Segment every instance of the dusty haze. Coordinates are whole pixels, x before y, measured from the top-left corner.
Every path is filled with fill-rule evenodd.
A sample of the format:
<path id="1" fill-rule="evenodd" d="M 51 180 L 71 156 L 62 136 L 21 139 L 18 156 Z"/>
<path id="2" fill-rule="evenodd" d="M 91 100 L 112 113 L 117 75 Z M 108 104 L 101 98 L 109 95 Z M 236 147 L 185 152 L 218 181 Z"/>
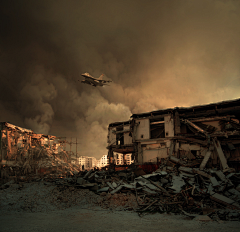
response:
<path id="1" fill-rule="evenodd" d="M 149 1 L 143 0 L 129 1 L 66 1 L 62 0 L 54 1 L 17 1 L 1 1 L 0 16 L 0 74 L 1 80 L 0 103 L 0 121 L 7 121 L 20 126 L 31 129 L 38 133 L 50 134 L 59 136 L 78 137 L 80 144 L 78 150 L 80 155 L 94 156 L 99 158 L 106 153 L 107 127 L 111 122 L 128 120 L 131 114 L 178 106 L 188 106 L 239 98 L 240 72 L 240 1 L 211 1 L 207 0 L 185 1 Z M 79 83 L 83 79 L 79 74 L 88 72 L 95 77 L 99 77 L 103 72 L 106 79 L 114 81 L 110 86 L 97 88 Z"/>

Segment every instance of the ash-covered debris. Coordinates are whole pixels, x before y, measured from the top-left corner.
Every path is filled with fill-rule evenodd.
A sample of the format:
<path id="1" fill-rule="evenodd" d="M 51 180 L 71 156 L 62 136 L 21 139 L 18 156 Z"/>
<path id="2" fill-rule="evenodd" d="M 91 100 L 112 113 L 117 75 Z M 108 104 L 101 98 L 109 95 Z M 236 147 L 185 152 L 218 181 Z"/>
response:
<path id="1" fill-rule="evenodd" d="M 134 166 L 127 166 L 125 170 L 118 171 L 114 170 L 114 166 L 110 166 L 105 170 L 97 170 L 81 171 L 68 177 L 56 178 L 50 174 L 46 174 L 41 178 L 36 175 L 14 178 L 1 186 L 0 194 L 1 198 L 1 208 L 7 210 L 24 210 L 32 212 L 45 211 L 68 208 L 74 206 L 86 207 L 93 206 L 99 206 L 105 209 L 118 210 L 133 210 L 139 213 L 139 215 L 152 212 L 183 214 L 190 218 L 198 220 L 206 220 L 206 216 L 212 220 L 239 220 L 240 212 L 240 173 L 235 173 L 233 169 L 224 172 L 220 170 L 212 169 L 207 169 L 201 170 L 197 167 L 190 167 L 192 162 L 187 162 L 186 159 L 179 159 L 175 157 L 170 157 L 163 160 L 156 171 L 150 174 L 145 174 L 141 168 Z"/>

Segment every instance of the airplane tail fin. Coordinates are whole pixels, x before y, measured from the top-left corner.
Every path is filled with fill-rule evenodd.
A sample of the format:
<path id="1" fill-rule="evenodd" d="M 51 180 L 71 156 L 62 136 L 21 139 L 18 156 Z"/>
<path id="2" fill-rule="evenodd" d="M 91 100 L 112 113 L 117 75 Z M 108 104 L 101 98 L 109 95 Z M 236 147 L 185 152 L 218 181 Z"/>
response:
<path id="1" fill-rule="evenodd" d="M 102 80 L 102 79 L 104 75 L 103 73 L 98 79 L 101 80 Z"/>

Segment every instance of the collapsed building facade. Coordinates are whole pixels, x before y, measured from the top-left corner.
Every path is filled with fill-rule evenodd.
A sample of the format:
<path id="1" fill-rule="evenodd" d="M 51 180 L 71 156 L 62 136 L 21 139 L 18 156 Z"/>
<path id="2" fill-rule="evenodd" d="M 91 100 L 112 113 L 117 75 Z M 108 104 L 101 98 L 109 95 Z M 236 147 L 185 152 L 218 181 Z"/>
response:
<path id="1" fill-rule="evenodd" d="M 66 141 L 64 139 L 56 137 L 51 135 L 37 134 L 31 130 L 19 127 L 9 123 L 5 122 L 0 122 L 0 155 L 1 179 L 10 176 L 43 173 L 61 173 L 66 170 L 70 172 L 77 170 L 76 166 L 71 164 L 72 156 L 67 152 L 64 149 Z"/>
<path id="2" fill-rule="evenodd" d="M 124 154 L 131 153 L 136 165 L 141 165 L 148 162 L 159 164 L 162 158 L 173 157 L 180 158 L 184 157 L 189 160 L 192 160 L 192 165 L 199 165 L 200 169 L 207 167 L 215 167 L 226 171 L 231 168 L 240 169 L 240 126 L 239 122 L 240 118 L 240 99 L 190 107 L 179 107 L 160 110 L 138 114 L 133 114 L 130 121 L 110 123 L 108 129 L 108 157 L 110 163 L 114 163 L 114 152 Z"/>

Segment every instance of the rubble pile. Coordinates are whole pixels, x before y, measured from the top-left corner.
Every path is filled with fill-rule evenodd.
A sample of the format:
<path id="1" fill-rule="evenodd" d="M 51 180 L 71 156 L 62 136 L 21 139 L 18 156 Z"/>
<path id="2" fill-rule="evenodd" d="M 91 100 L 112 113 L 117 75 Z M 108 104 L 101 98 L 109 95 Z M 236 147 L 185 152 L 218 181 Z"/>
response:
<path id="1" fill-rule="evenodd" d="M 60 179 L 58 182 L 56 178 L 51 181 L 47 180 L 28 182 L 24 181 L 18 182 L 11 181 L 1 186 L 0 195 L 0 209 L 3 210 L 24 211 L 29 212 L 46 212 L 54 210 L 63 209 L 75 206 L 86 207 L 93 205 L 97 205 L 101 201 L 103 197 L 96 194 L 88 189 L 77 188 L 70 186 L 68 181 Z"/>
<path id="2" fill-rule="evenodd" d="M 0 122 L 0 154 L 1 178 L 1 182 L 4 182 L 4 178 L 6 180 L 11 176 L 27 176 L 35 174 L 51 174 L 56 176 L 63 175 L 73 175 L 74 172 L 79 172 L 79 167 L 72 163 L 76 156 L 70 151 L 66 151 L 66 144 L 70 143 L 60 137 L 52 136 L 53 135 L 36 134 L 31 130 L 19 127 L 9 123 L 5 122 Z"/>
<path id="3" fill-rule="evenodd" d="M 201 217 L 210 220 L 239 220 L 240 216 L 240 173 L 236 173 L 234 169 L 230 169 L 222 171 L 215 168 L 200 170 L 199 163 L 190 161 L 184 157 L 179 159 L 173 155 L 162 161 L 158 169 L 150 174 L 146 174 L 141 168 L 133 165 L 128 167 L 124 170 L 116 171 L 114 166 L 110 166 L 105 170 L 93 170 L 76 172 L 67 177 L 66 175 L 60 178 L 50 173 L 46 173 L 41 177 L 37 175 L 14 178 L 0 187 L 0 205 L 2 209 L 13 210 L 23 210 L 33 212 L 44 211 L 68 208 L 74 206 L 99 206 L 106 209 L 119 210 L 134 210 L 140 215 L 152 212 L 183 214 L 190 218 Z"/>
<path id="4" fill-rule="evenodd" d="M 73 175 L 73 172 L 78 173 L 80 169 L 77 165 L 71 164 L 68 160 L 68 155 L 66 151 L 62 151 L 57 153 L 49 149 L 39 146 L 33 148 L 23 149 L 19 149 L 16 154 L 16 158 L 13 157 L 14 161 L 13 160 L 11 166 L 2 166 L 2 174 L 6 180 L 9 176 L 26 176 L 30 177 L 35 174 L 43 175 L 47 174 L 51 174 L 51 175 L 56 177 L 64 175 Z"/>
<path id="5" fill-rule="evenodd" d="M 147 212 L 167 212 L 184 214 L 190 217 L 195 217 L 201 215 L 205 215 L 216 220 L 238 220 L 240 215 L 240 173 L 235 173 L 233 168 L 223 171 L 215 169 L 208 169 L 200 170 L 199 163 L 189 161 L 185 158 L 179 159 L 171 155 L 169 158 L 165 159 L 156 171 L 151 174 L 145 174 L 142 169 L 129 168 L 124 171 L 115 172 L 109 168 L 108 172 L 91 170 L 81 174 L 81 177 L 77 177 L 77 183 L 81 186 L 89 189 L 105 197 L 100 205 L 103 207 L 123 206 L 123 208 L 132 209 L 136 211 L 140 214 Z M 132 204 L 125 204 L 129 202 Z"/>

